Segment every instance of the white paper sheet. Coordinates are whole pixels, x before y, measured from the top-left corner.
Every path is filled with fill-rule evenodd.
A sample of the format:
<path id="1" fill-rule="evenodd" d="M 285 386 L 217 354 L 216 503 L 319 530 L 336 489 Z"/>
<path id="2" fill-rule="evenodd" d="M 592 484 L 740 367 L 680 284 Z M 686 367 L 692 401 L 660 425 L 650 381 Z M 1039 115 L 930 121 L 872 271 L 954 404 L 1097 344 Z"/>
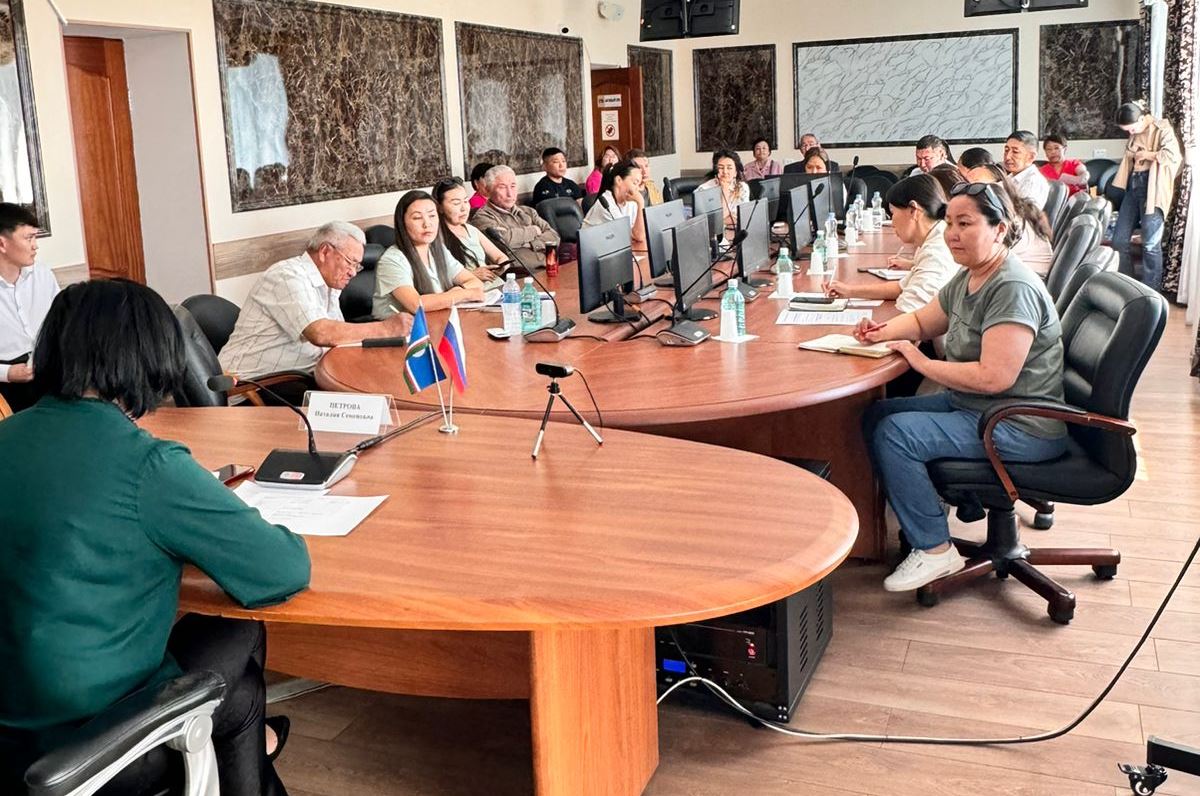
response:
<path id="1" fill-rule="evenodd" d="M 274 489 L 247 481 L 233 491 L 248 505 L 258 509 L 267 522 L 286 526 L 296 534 L 310 536 L 346 536 L 386 499 L 387 495 L 366 497 L 329 495 L 327 490 L 305 491 Z"/>
<path id="2" fill-rule="evenodd" d="M 872 311 L 868 309 L 848 309 L 840 312 L 820 312 L 785 310 L 781 312 L 776 321 L 776 325 L 855 325 L 862 319 L 872 317 Z"/>

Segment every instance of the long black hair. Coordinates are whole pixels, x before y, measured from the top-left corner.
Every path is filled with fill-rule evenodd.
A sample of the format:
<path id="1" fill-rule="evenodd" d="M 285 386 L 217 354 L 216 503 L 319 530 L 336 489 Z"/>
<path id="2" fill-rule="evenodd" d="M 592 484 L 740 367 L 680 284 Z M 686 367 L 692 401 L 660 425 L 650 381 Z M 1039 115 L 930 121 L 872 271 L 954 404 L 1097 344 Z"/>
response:
<path id="1" fill-rule="evenodd" d="M 1042 209 L 1034 202 L 1022 196 L 1014 182 L 1001 165 L 992 163 L 981 166 L 991 174 L 995 182 L 1003 186 L 1003 193 L 1006 193 L 1015 211 L 1016 219 L 1015 226 L 1022 227 L 1026 225 L 1032 228 L 1035 233 L 1043 239 L 1049 241 L 1052 236 L 1052 231 Z"/>
<path id="2" fill-rule="evenodd" d="M 394 216 L 394 224 L 396 236 L 396 246 L 409 262 L 413 276 L 413 283 L 418 293 L 424 295 L 434 293 L 433 285 L 424 263 L 420 258 L 405 226 L 404 218 L 410 206 L 419 201 L 429 201 L 437 207 L 437 203 L 431 195 L 424 191 L 414 190 L 408 192 L 398 201 Z M 443 291 L 448 290 L 452 285 L 448 272 L 443 238 L 439 230 L 434 239 L 429 245 L 429 256 L 436 272 Z"/>
<path id="3" fill-rule="evenodd" d="M 929 174 L 919 174 L 901 180 L 891 186 L 887 192 L 885 200 L 889 206 L 897 208 L 906 208 L 913 203 L 919 206 L 926 217 L 935 221 L 943 218 L 947 200 L 947 196 L 938 180 Z"/>
<path id="4" fill-rule="evenodd" d="M 162 297 L 148 287 L 123 279 L 85 281 L 70 285 L 54 299 L 41 327 L 33 353 L 34 387 L 37 393 L 75 401 L 93 392 L 104 401 L 114 402 L 135 419 L 155 409 L 164 398 L 180 388 L 185 370 L 185 348 L 179 322 Z"/>
<path id="5" fill-rule="evenodd" d="M 465 187 L 463 180 L 457 177 L 448 177 L 439 181 L 433 188 L 433 197 L 438 207 L 440 234 L 447 249 L 457 261 L 472 270 L 484 264 L 479 261 L 473 252 L 466 248 L 459 236 L 450 229 L 441 208 L 442 203 L 446 195 L 452 190 Z"/>
<path id="6" fill-rule="evenodd" d="M 640 173 L 640 168 L 630 159 L 625 159 L 606 168 L 603 173 L 602 180 L 598 193 L 602 196 L 606 192 L 611 192 L 614 187 L 616 178 L 628 178 L 636 171 Z"/>

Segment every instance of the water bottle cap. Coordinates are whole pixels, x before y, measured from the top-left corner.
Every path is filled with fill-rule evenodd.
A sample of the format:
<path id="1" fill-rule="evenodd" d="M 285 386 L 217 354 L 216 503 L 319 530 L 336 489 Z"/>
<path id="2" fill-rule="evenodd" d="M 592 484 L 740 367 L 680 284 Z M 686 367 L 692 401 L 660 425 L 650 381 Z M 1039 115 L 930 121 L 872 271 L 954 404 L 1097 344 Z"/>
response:
<path id="1" fill-rule="evenodd" d="M 515 282 L 515 277 L 517 276 L 513 273 L 508 273 L 506 276 L 506 281 L 511 282 Z"/>
<path id="2" fill-rule="evenodd" d="M 879 191 L 875 191 L 873 195 L 873 198 L 877 198 L 880 196 L 880 192 Z"/>
<path id="3" fill-rule="evenodd" d="M 524 280 L 524 284 L 530 286 L 533 284 L 533 279 L 534 278 L 526 276 Z"/>
<path id="4" fill-rule="evenodd" d="M 728 281 L 728 285 L 730 289 L 737 289 L 738 285 L 738 278 L 733 278 Z"/>
<path id="5" fill-rule="evenodd" d="M 784 257 L 789 256 L 789 248 L 786 246 L 782 246 L 779 248 L 778 257 Z"/>

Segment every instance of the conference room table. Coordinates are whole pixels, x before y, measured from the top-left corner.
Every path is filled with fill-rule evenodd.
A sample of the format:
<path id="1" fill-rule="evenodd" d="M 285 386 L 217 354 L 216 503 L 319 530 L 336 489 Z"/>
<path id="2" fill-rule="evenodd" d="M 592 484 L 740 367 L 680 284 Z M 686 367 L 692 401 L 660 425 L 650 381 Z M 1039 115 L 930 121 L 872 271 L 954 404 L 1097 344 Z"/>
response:
<path id="1" fill-rule="evenodd" d="M 181 611 L 264 620 L 268 629 L 268 667 L 286 674 L 382 692 L 477 699 L 529 699 L 534 789 L 538 795 L 641 794 L 658 763 L 654 627 L 722 616 L 778 600 L 820 580 L 846 559 L 857 531 L 857 514 L 847 498 L 824 480 L 791 465 L 741 451 L 665 437 L 609 430 L 601 447 L 580 430 L 558 426 L 539 460 L 527 451 L 538 425 L 532 421 L 475 414 L 459 417 L 460 433 L 449 435 L 430 422 L 364 453 L 348 477 L 333 487 L 332 495 L 389 496 L 347 537 L 307 537 L 313 564 L 310 588 L 280 606 L 242 610 L 201 572 L 186 568 L 181 589 Z M 163 409 L 138 421 L 155 436 L 182 441 L 205 467 L 259 462 L 273 447 L 304 447 L 297 417 L 284 408 L 220 408 Z M 728 486 L 729 473 L 754 473 L 733 491 Z M 318 434 L 322 449 L 337 449 L 345 440 Z"/>
<path id="2" fill-rule="evenodd" d="M 875 561 L 883 557 L 886 543 L 882 492 L 870 466 L 859 425 L 866 406 L 884 396 L 885 384 L 909 369 L 900 355 L 876 359 L 799 350 L 797 343 L 832 333 L 848 334 L 851 327 L 780 325 L 775 322 L 786 301 L 769 297 L 769 287 L 745 307 L 747 331 L 758 339 L 740 345 L 709 340 L 695 347 L 664 347 L 653 336 L 668 325 L 673 291 L 663 290 L 639 306 L 645 317 L 636 324 L 596 324 L 578 312 L 577 272 L 573 264 L 565 264 L 556 278 L 539 275 L 555 294 L 561 310 L 578 323 L 573 335 L 557 343 L 530 343 L 520 339 L 490 340 L 485 329 L 502 325 L 497 311 L 460 311 L 465 343 L 469 387 L 464 395 L 454 397 L 456 417 L 468 413 L 540 418 L 546 407 L 548 380 L 533 371 L 538 361 L 572 364 L 586 378 L 605 426 L 722 445 L 786 460 L 808 459 L 830 462 L 830 481 L 850 498 L 859 514 L 861 530 L 851 556 Z M 316 377 L 321 389 L 393 395 L 402 407 L 437 408 L 439 396 L 433 388 L 411 396 L 403 380 L 405 349 L 340 348 L 329 351 L 317 366 Z M 901 245 L 888 225 L 882 231 L 863 235 L 863 244 L 826 267 L 843 281 L 870 283 L 882 281 L 858 269 L 883 266 Z M 591 400 L 580 377 L 561 381 L 561 388 L 579 410 L 595 421 Z M 824 278 L 807 275 L 809 259 L 797 258 L 796 291 L 819 291 Z M 758 476 L 751 469 L 728 472 L 724 488 L 740 495 Z M 718 278 L 716 287 L 697 306 L 718 310 L 724 280 Z M 440 336 L 448 311 L 429 313 L 429 326 L 436 340 Z M 872 309 L 874 320 L 885 320 L 898 314 L 892 301 Z M 655 479 L 686 473 L 690 463 L 679 460 Z M 551 414 L 551 420 L 576 422 L 560 402 Z M 584 432 L 557 428 L 547 444 L 552 445 L 557 437 Z M 716 336 L 720 321 L 712 320 L 702 323 Z"/>

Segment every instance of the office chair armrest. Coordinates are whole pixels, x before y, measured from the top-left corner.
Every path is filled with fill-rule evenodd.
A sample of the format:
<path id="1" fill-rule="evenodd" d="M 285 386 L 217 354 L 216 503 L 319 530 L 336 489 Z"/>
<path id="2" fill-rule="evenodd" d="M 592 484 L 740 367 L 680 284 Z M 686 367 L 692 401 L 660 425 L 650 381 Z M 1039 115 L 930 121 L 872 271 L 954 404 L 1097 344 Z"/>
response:
<path id="1" fill-rule="evenodd" d="M 161 684 L 134 692 L 71 733 L 63 745 L 40 758 L 26 770 L 25 780 L 30 796 L 65 796 L 112 768 L 103 782 L 120 770 L 122 761 L 126 764 L 147 751 L 179 734 L 183 728 L 171 728 L 172 723 L 189 719 L 191 714 L 210 716 L 223 697 L 226 686 L 220 675 L 202 670 L 187 674 Z"/>
<path id="2" fill-rule="evenodd" d="M 1015 502 L 1021 497 L 996 450 L 993 435 L 995 427 L 1002 421 L 1014 416 L 1030 416 L 1051 418 L 1072 424 L 1086 426 L 1130 436 L 1136 433 L 1136 428 L 1128 421 L 1086 411 L 1076 407 L 1052 401 L 1036 400 L 1013 400 L 1003 402 L 992 407 L 981 415 L 978 427 L 988 457 L 1009 498 Z"/>
<path id="3" fill-rule="evenodd" d="M 283 371 L 263 376 L 254 380 L 260 384 L 269 387 L 276 385 L 299 381 L 306 381 L 311 378 L 310 374 L 299 371 Z M 259 394 L 259 387 L 246 383 L 236 385 L 227 392 L 227 396 L 245 395 L 249 402 L 257 406 L 265 406 Z"/>

